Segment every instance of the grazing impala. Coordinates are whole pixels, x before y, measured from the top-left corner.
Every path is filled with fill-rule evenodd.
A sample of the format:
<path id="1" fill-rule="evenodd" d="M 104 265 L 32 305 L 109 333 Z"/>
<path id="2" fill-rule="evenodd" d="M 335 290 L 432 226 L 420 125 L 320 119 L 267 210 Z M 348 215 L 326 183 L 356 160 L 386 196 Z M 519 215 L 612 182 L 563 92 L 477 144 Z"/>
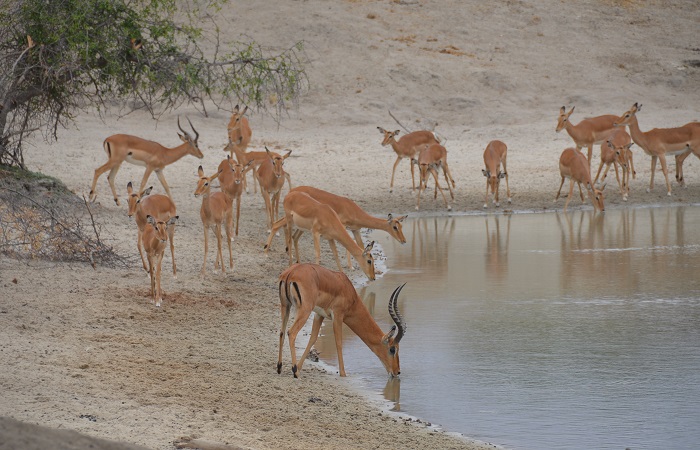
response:
<path id="1" fill-rule="evenodd" d="M 161 280 L 161 273 L 162 261 L 166 244 L 165 244 L 168 239 L 168 228 L 174 225 L 179 216 L 175 216 L 166 221 L 158 221 L 149 215 L 143 233 L 143 242 L 147 257 L 149 266 L 148 271 L 150 277 L 151 289 L 151 294 L 153 301 L 157 307 L 161 306 L 162 299 Z"/>
<path id="2" fill-rule="evenodd" d="M 154 187 L 150 187 L 144 191 L 138 193 L 133 190 L 132 182 L 127 183 L 128 203 L 128 217 L 135 217 L 138 231 L 137 238 L 137 246 L 142 262 L 144 270 L 150 273 L 143 254 L 143 231 L 148 222 L 146 217 L 151 216 L 157 221 L 166 222 L 177 215 L 175 203 L 168 196 L 157 194 L 149 195 Z M 173 270 L 173 277 L 176 278 L 177 273 L 174 250 L 174 242 L 175 224 L 173 223 L 168 229 Z"/>
<path id="3" fill-rule="evenodd" d="M 454 200 L 454 195 L 452 188 L 455 184 L 452 178 L 447 161 L 447 152 L 444 146 L 437 144 L 425 144 L 420 150 L 417 160 L 413 160 L 419 167 L 419 190 L 417 198 L 416 210 L 419 210 L 421 194 L 427 188 L 428 174 L 432 174 L 435 182 L 435 187 L 434 198 L 438 197 L 436 192 L 440 192 L 449 212 L 452 208 L 439 184 L 438 173 L 438 169 L 442 168 L 443 172 L 451 198 Z"/>
<path id="4" fill-rule="evenodd" d="M 392 131 L 388 131 L 380 127 L 377 127 L 384 137 L 381 144 L 383 146 L 390 145 L 397 155 L 397 158 L 393 167 L 390 186 L 390 192 L 393 192 L 393 188 L 395 171 L 401 159 L 408 158 L 409 160 L 412 178 L 412 187 L 415 192 L 415 180 L 413 162 L 422 145 L 427 144 L 441 143 L 433 132 L 424 130 L 412 132 L 405 135 L 397 141 L 395 138 L 400 132 L 400 130 Z"/>
<path id="5" fill-rule="evenodd" d="M 364 249 L 351 238 L 335 211 L 328 205 L 317 201 L 304 192 L 293 191 L 285 196 L 284 203 L 285 217 L 274 224 L 265 247 L 266 252 L 269 248 L 274 235 L 280 228 L 285 227 L 285 239 L 287 250 L 289 254 L 289 264 L 292 265 L 292 242 L 294 244 L 297 261 L 299 261 L 298 240 L 294 242 L 294 227 L 312 232 L 315 245 L 316 263 L 320 263 L 320 241 L 321 237 L 329 241 L 338 268 L 342 271 L 335 241 L 339 241 L 352 255 L 357 261 L 360 267 L 371 281 L 375 279 L 375 273 L 374 260 L 371 252 L 374 242 L 367 245 Z"/>
<path id="6" fill-rule="evenodd" d="M 601 162 L 596 176 L 593 182 L 594 186 L 597 182 L 604 165 L 606 166 L 602 176 L 601 182 L 605 180 L 611 165 L 614 167 L 619 188 L 624 201 L 627 201 L 629 190 L 629 176 L 630 170 L 629 166 L 631 159 L 631 153 L 628 151 L 633 144 L 629 135 L 624 129 L 619 129 L 607 140 L 601 146 Z M 622 172 L 622 180 L 621 182 L 617 165 L 621 166 Z"/>
<path id="7" fill-rule="evenodd" d="M 508 204 L 512 201 L 509 188 L 507 166 L 507 148 L 506 144 L 498 140 L 492 140 L 487 146 L 484 152 L 483 157 L 485 168 L 482 172 L 486 179 L 486 193 L 483 208 L 488 208 L 488 197 L 490 188 L 493 198 L 493 202 L 496 207 L 500 206 L 499 201 L 499 185 L 502 178 L 506 178 L 507 198 Z M 500 170 L 502 165 L 503 171 Z"/>
<path id="8" fill-rule="evenodd" d="M 246 172 L 251 168 L 252 160 L 245 165 L 240 164 L 227 155 L 227 159 L 222 161 L 218 168 L 218 178 L 221 189 L 230 199 L 236 203 L 235 221 L 235 236 L 238 236 L 241 200 L 241 198 Z"/>
<path id="9" fill-rule="evenodd" d="M 208 249 L 208 236 L 210 227 L 214 227 L 217 240 L 217 255 L 214 270 L 221 264 L 222 273 L 226 272 L 225 265 L 223 259 L 221 246 L 222 242 L 221 227 L 225 226 L 226 237 L 230 258 L 229 267 L 232 271 L 234 265 L 233 261 L 231 241 L 232 228 L 232 199 L 223 192 L 217 192 L 211 193 L 211 182 L 219 176 L 218 172 L 209 177 L 205 176 L 202 166 L 199 166 L 198 171 L 199 180 L 196 189 L 194 193 L 195 197 L 202 196 L 202 204 L 200 210 L 200 216 L 203 224 L 204 242 L 204 259 L 201 271 L 202 276 L 206 273 L 206 264 Z"/>
<path id="10" fill-rule="evenodd" d="M 582 120 L 576 125 L 571 124 L 569 118 L 576 107 L 572 107 L 567 114 L 564 106 L 562 106 L 559 113 L 558 122 L 556 129 L 557 134 L 564 128 L 574 141 L 578 150 L 580 150 L 584 147 L 588 147 L 588 156 L 589 172 L 592 158 L 593 145 L 601 143 L 609 137 L 614 130 L 614 123 L 617 119 L 617 116 L 611 115 L 605 115 L 588 118 Z"/>
<path id="11" fill-rule="evenodd" d="M 283 272 L 279 278 L 279 291 L 282 326 L 280 332 L 277 372 L 281 374 L 283 345 L 291 308 L 296 308 L 296 317 L 288 332 L 293 374 L 297 379 L 305 360 L 317 339 L 323 320 L 328 317 L 332 320 L 338 358 L 339 373 L 342 378 L 346 376 L 342 351 L 342 325 L 347 325 L 369 348 L 381 361 L 391 378 L 400 375 L 399 344 L 406 330 L 406 325 L 398 310 L 397 301 L 404 284 L 394 289 L 389 302 L 389 314 L 395 324 L 385 335 L 370 314 L 357 293 L 351 281 L 341 272 L 335 272 L 313 264 L 296 264 Z M 306 349 L 297 364 L 295 341 L 298 334 L 312 312 L 316 313 Z"/>
<path id="12" fill-rule="evenodd" d="M 108 162 L 96 169 L 89 196 L 90 201 L 95 201 L 97 195 L 96 186 L 98 178 L 105 172 L 109 170 L 108 180 L 113 193 L 115 204 L 120 205 L 114 182 L 118 171 L 124 161 L 137 165 L 145 166 L 146 169 L 138 192 L 143 190 L 152 172 L 155 171 L 168 196 L 172 199 L 172 194 L 163 174 L 163 169 L 188 154 L 195 156 L 200 159 L 204 157 L 198 146 L 198 140 L 199 134 L 188 119 L 189 124 L 195 134 L 194 138 L 180 126 L 178 117 L 178 127 L 183 134 L 178 133 L 179 138 L 184 142 L 175 148 L 167 148 L 158 143 L 134 136 L 122 134 L 113 135 L 107 138 L 103 144 L 104 149 L 108 156 Z"/>
<path id="13" fill-rule="evenodd" d="M 260 166 L 258 170 L 258 179 L 260 186 L 262 195 L 265 202 L 268 218 L 268 223 L 271 230 L 279 215 L 279 203 L 281 190 L 288 175 L 283 168 L 284 162 L 290 155 L 293 152 L 289 149 L 284 156 L 271 152 L 266 148 L 267 157 Z M 290 182 L 290 190 L 291 188 L 291 180 Z"/>
<path id="14" fill-rule="evenodd" d="M 559 163 L 561 178 L 562 178 L 559 190 L 555 199 L 555 202 L 559 197 L 566 177 L 570 178 L 570 190 L 564 208 L 565 212 L 573 195 L 574 183 L 578 183 L 582 202 L 585 201 L 581 188 L 581 183 L 584 183 L 588 193 L 589 198 L 594 207 L 594 210 L 599 210 L 604 213 L 604 199 L 603 190 L 605 186 L 599 190 L 594 187 L 591 181 L 590 173 L 588 163 L 585 156 L 578 150 L 573 148 L 567 148 L 561 154 Z"/>
<path id="15" fill-rule="evenodd" d="M 651 172 L 650 185 L 646 192 L 650 192 L 654 185 L 654 177 L 657 159 L 660 161 L 667 188 L 667 195 L 671 196 L 671 187 L 668 177 L 666 155 L 676 155 L 676 177 L 682 185 L 682 163 L 691 151 L 700 156 L 700 123 L 690 123 L 680 127 L 663 129 L 657 128 L 644 132 L 640 130 L 636 114 L 641 109 L 642 105 L 635 103 L 629 110 L 624 113 L 616 120 L 615 125 L 620 127 L 629 126 L 630 134 L 634 143 L 641 147 L 644 152 L 651 156 Z"/>

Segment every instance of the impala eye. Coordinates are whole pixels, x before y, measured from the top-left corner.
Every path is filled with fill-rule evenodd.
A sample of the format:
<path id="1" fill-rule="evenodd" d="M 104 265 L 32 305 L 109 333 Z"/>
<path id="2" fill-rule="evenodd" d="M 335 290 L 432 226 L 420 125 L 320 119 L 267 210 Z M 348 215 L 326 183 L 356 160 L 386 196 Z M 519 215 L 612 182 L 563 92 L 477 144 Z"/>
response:
<path id="1" fill-rule="evenodd" d="M 396 347 L 392 346 L 393 347 L 390 347 L 389 351 L 391 355 L 395 355 L 396 351 Z"/>

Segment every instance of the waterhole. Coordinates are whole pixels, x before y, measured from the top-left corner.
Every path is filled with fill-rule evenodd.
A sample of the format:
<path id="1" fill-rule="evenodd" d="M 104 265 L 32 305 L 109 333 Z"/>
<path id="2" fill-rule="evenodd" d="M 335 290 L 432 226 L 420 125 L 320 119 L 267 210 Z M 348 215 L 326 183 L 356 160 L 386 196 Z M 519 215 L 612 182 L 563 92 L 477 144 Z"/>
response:
<path id="1" fill-rule="evenodd" d="M 700 206 L 682 207 L 609 210 L 595 216 L 592 211 L 409 219 L 403 224 L 407 242 L 403 246 L 377 231 L 371 236 L 384 246 L 389 273 L 360 291 L 364 301 L 382 328 L 387 331 L 392 323 L 386 310 L 390 293 L 397 286 L 407 281 L 398 303 L 408 328 L 400 346 L 401 379 L 388 382 L 383 365 L 347 327 L 344 332 L 345 371 L 369 389 L 394 402 L 394 409 L 477 439 L 515 449 L 550 449 L 695 448 L 700 439 Z M 323 361 L 336 366 L 335 346 L 330 325 L 325 326 L 316 346 Z"/>

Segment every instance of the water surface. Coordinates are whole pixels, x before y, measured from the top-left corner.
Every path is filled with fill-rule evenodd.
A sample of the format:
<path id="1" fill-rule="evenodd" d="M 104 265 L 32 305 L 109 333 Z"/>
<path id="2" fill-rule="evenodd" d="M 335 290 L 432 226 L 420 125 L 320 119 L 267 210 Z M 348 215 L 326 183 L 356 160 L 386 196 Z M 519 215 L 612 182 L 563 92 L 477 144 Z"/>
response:
<path id="1" fill-rule="evenodd" d="M 363 343 L 346 328 L 344 346 L 346 372 L 395 403 L 396 409 L 477 439 L 517 449 L 621 449 L 696 448 L 700 439 L 700 227 L 700 207 L 608 210 L 604 215 L 584 212 L 427 218 L 407 220 L 403 228 L 409 243 L 402 246 L 379 232 L 372 235 L 386 249 L 388 273 L 362 291 L 364 301 L 385 331 L 392 324 L 386 309 L 391 290 L 408 281 L 398 304 L 409 328 L 401 344 L 401 381 L 388 383 L 384 368 Z M 325 327 L 317 345 L 324 360 L 336 364 L 331 325 Z"/>

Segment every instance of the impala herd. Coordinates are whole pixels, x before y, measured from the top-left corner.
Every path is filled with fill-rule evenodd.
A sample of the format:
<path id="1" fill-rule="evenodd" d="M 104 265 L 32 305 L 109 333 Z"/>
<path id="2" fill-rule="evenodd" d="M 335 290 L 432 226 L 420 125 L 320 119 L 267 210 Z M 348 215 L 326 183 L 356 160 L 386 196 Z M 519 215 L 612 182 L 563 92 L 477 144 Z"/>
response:
<path id="1" fill-rule="evenodd" d="M 202 199 L 200 214 L 204 230 L 204 258 L 200 274 L 206 274 L 209 230 L 214 229 L 217 245 L 214 269 L 227 270 L 222 251 L 222 227 L 228 249 L 230 271 L 234 265 L 231 241 L 238 233 L 242 190 L 248 192 L 246 174 L 251 172 L 255 191 L 259 187 L 265 203 L 269 235 L 263 251 L 268 252 L 277 232 L 283 229 L 290 267 L 279 276 L 278 284 L 282 325 L 280 333 L 277 372 L 281 372 L 283 343 L 291 308 L 296 308 L 296 319 L 288 331 L 293 376 L 298 378 L 303 362 L 317 338 L 324 318 L 332 319 L 336 343 L 340 375 L 345 376 L 342 354 L 342 324 L 348 325 L 377 356 L 391 377 L 399 374 L 399 343 L 406 330 L 406 325 L 398 310 L 397 301 L 403 285 L 396 288 L 390 297 L 389 314 L 395 324 L 387 333 L 383 333 L 362 302 L 352 283 L 343 272 L 336 241 L 346 249 L 348 269 L 352 267 L 352 257 L 370 280 L 375 280 L 373 241 L 365 246 L 359 233 L 362 228 L 383 230 L 399 242 L 406 243 L 401 222 L 408 216 L 377 218 L 367 213 L 352 200 L 311 186 L 293 186 L 283 164 L 292 152 L 247 151 L 252 135 L 249 121 L 244 115 L 247 111 L 236 106 L 228 126 L 227 158 L 221 161 L 216 172 L 207 176 L 200 164 L 194 196 Z M 665 155 L 676 156 L 676 182 L 684 186 L 682 164 L 692 152 L 700 158 L 700 122 L 692 122 L 677 128 L 640 130 L 636 115 L 642 107 L 636 103 L 620 116 L 606 115 L 584 119 L 574 126 L 569 119 L 575 109 L 560 108 L 556 131 L 566 130 L 576 145 L 562 151 L 559 161 L 561 181 L 555 200 L 559 198 L 566 177 L 571 181 L 564 211 L 568 206 L 577 183 L 582 202 L 584 187 L 595 210 L 604 211 L 604 187 L 595 187 L 601 174 L 604 181 L 612 164 L 623 200 L 628 200 L 630 177 L 635 177 L 631 148 L 634 143 L 651 156 L 651 179 L 647 192 L 653 188 L 655 167 L 658 158 L 666 181 L 667 193 L 672 195 Z M 160 277 L 163 256 L 169 240 L 172 259 L 173 277 L 177 275 L 174 240 L 176 222 L 180 219 L 162 169 L 188 154 L 204 158 L 198 144 L 199 133 L 187 118 L 194 136 L 183 129 L 178 118 L 180 145 L 172 149 L 138 137 L 120 134 L 107 137 L 103 145 L 109 161 L 95 170 L 90 192 L 90 201 L 96 200 L 96 183 L 101 174 L 109 171 L 108 179 L 116 205 L 121 205 L 114 183 L 117 172 L 124 161 L 146 167 L 138 192 L 128 183 L 128 217 L 135 217 L 137 228 L 137 246 L 144 269 L 150 277 L 152 302 L 160 307 L 162 300 Z M 415 165 L 419 170 L 419 183 L 415 209 L 419 209 L 421 196 L 431 175 L 435 183 L 434 199 L 439 191 L 448 210 L 452 207 L 443 191 L 445 186 L 453 200 L 455 183 L 447 161 L 447 151 L 434 132 L 422 130 L 400 136 L 400 130 L 390 131 L 377 127 L 383 137 L 382 146 L 390 145 L 397 156 L 391 175 L 390 193 L 393 189 L 396 168 L 402 159 L 409 159 L 413 188 L 415 192 Z M 507 202 L 512 202 L 508 179 L 506 143 L 494 139 L 486 145 L 483 155 L 486 192 L 483 208 L 488 208 L 489 192 L 495 207 L 500 206 L 499 193 L 500 180 L 505 178 Z M 312 233 L 317 264 L 300 263 L 298 242 L 304 231 Z M 300 360 L 296 359 L 295 338 L 312 312 L 316 312 L 308 345 Z M 332 271 L 319 265 L 321 237 L 329 242 L 339 271 Z M 167 195 L 151 194 L 152 188 L 143 189 L 154 170 Z M 594 180 L 591 176 L 591 160 L 594 145 L 601 145 L 600 165 Z M 279 204 L 286 179 L 290 190 L 283 200 L 284 215 L 279 217 Z M 213 180 L 218 180 L 220 190 L 212 191 Z M 444 188 L 438 180 L 441 169 L 445 182 Z M 588 148 L 587 156 L 580 150 Z"/>

